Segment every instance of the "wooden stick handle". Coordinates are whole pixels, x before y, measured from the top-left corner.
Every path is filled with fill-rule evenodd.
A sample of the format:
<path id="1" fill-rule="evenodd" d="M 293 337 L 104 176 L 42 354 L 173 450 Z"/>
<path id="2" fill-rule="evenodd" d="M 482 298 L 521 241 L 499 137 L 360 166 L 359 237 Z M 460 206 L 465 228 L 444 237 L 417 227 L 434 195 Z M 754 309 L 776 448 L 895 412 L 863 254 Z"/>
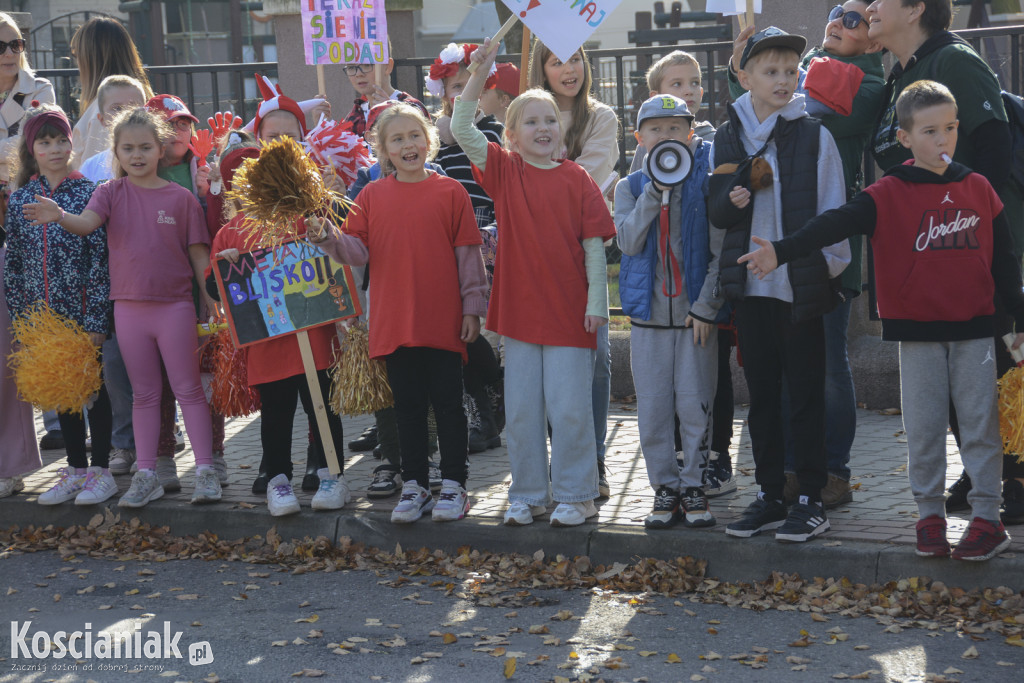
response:
<path id="1" fill-rule="evenodd" d="M 312 350 L 307 331 L 302 329 L 296 334 L 305 374 L 316 418 L 317 426 L 325 454 L 328 467 L 331 473 L 336 475 L 341 473 L 341 469 L 327 418 L 327 407 L 320 386 Z"/>
<path id="2" fill-rule="evenodd" d="M 496 50 L 499 42 L 518 20 L 518 16 L 513 14 L 500 28 L 491 39 L 491 49 Z M 468 71 L 471 73 L 475 72 L 478 66 L 478 62 L 472 62 L 468 67 Z"/>

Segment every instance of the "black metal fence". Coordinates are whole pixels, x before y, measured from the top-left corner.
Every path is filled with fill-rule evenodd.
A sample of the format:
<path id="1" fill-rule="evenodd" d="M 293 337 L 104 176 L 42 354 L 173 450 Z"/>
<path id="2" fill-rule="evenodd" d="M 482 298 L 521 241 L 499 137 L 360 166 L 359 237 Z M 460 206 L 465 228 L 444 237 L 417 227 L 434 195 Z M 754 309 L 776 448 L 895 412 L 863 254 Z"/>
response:
<path id="1" fill-rule="evenodd" d="M 279 67 L 275 61 L 254 63 L 160 66 L 147 68 L 147 74 L 155 92 L 175 94 L 183 99 L 201 122 L 217 111 L 229 110 L 247 120 L 255 114 L 255 108 L 261 99 L 254 77 L 257 72 L 276 80 Z M 36 71 L 37 75 L 49 79 L 54 86 L 58 105 L 71 114 L 77 113 L 80 90 L 78 69 L 41 69 Z"/>

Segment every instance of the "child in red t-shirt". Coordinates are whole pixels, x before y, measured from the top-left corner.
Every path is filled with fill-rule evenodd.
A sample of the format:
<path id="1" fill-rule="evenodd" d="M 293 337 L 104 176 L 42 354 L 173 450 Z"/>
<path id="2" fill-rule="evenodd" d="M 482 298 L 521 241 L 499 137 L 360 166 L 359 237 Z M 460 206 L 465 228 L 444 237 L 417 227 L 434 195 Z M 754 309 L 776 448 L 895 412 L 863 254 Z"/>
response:
<path id="1" fill-rule="evenodd" d="M 434 522 L 462 519 L 470 507 L 465 487 L 467 475 L 467 426 L 462 404 L 462 366 L 466 356 L 466 345 L 478 337 L 481 317 L 486 313 L 486 279 L 480 249 L 481 240 L 469 196 L 461 184 L 425 168 L 438 149 L 437 134 L 417 108 L 398 102 L 380 115 L 375 127 L 382 178 L 363 188 L 344 224 L 345 235 L 313 218 L 308 221 L 309 233 L 335 260 L 353 265 L 371 264 L 373 276 L 370 298 L 369 354 L 386 361 L 397 417 L 404 488 L 390 519 L 396 523 L 414 522 L 431 509 Z M 429 490 L 427 439 L 428 399 L 435 411 L 443 482 L 436 506 Z M 410 206 L 416 214 L 415 226 L 409 224 Z"/>
<path id="2" fill-rule="evenodd" d="M 558 504 L 550 519 L 552 526 L 575 526 L 598 514 L 593 502 L 599 493 L 591 386 L 594 370 L 597 329 L 607 323 L 606 269 L 602 242 L 616 233 L 600 190 L 585 170 L 574 162 L 556 159 L 562 143 L 558 106 L 551 94 L 539 89 L 528 90 L 513 101 L 506 114 L 505 140 L 508 150 L 487 141 L 471 123 L 494 55 L 489 40 L 471 56 L 478 66 L 455 106 L 451 130 L 473 164 L 478 183 L 494 199 L 500 238 L 497 249 L 493 286 L 486 327 L 506 337 L 506 426 L 512 476 L 505 524 L 529 525 L 553 498 Z M 549 478 L 546 441 L 547 423 L 553 427 Z"/>

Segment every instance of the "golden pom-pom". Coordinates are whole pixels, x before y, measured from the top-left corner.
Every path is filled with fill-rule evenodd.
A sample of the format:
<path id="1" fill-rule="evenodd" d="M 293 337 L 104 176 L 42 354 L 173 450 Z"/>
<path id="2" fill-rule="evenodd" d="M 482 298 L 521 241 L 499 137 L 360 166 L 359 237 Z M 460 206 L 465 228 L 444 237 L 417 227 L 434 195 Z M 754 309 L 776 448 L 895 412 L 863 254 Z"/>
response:
<path id="1" fill-rule="evenodd" d="M 342 219 L 334 212 L 333 205 L 352 204 L 347 198 L 327 188 L 317 165 L 292 138 L 286 136 L 264 144 L 258 158 L 244 160 L 232 179 L 232 189 L 225 193 L 227 201 L 236 201 L 245 217 L 238 229 L 251 229 L 260 236 L 260 246 L 275 247 L 284 242 L 297 238 L 296 225 L 298 220 L 310 215 L 326 216 L 338 225 Z"/>
<path id="2" fill-rule="evenodd" d="M 1015 455 L 1019 462 L 1024 462 L 1024 367 L 1015 367 L 1005 373 L 1002 378 L 998 380 L 999 396 L 998 400 L 1000 431 L 1004 446 L 1003 453 Z"/>
<path id="3" fill-rule="evenodd" d="M 368 414 L 392 406 L 394 401 L 387 375 L 385 362 L 369 357 L 367 327 L 361 323 L 349 327 L 342 344 L 341 349 L 330 372 L 333 381 L 330 398 L 331 408 L 337 414 L 355 415 Z"/>
<path id="4" fill-rule="evenodd" d="M 9 358 L 9 366 L 14 373 L 15 383 L 22 397 L 41 410 L 82 414 L 82 409 L 100 389 L 102 383 L 99 356 L 100 349 L 92 343 L 88 333 L 75 321 L 58 314 L 44 303 L 39 303 L 26 314 L 12 322 L 13 339 L 21 345 Z"/>

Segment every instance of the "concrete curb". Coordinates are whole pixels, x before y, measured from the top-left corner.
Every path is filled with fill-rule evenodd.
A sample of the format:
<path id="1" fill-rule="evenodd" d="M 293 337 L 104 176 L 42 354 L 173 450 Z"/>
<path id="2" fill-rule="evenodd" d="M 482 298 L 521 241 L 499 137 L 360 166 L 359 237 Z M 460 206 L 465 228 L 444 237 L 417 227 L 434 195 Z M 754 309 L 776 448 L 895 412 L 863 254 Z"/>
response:
<path id="1" fill-rule="evenodd" d="M 918 558 L 909 545 L 846 541 L 832 546 L 827 536 L 805 544 L 781 544 L 769 536 L 741 539 L 727 537 L 721 527 L 693 531 L 682 527 L 656 532 L 619 524 L 588 524 L 568 529 L 554 529 L 543 519 L 527 527 L 505 528 L 499 518 L 471 516 L 453 524 L 436 524 L 426 519 L 410 525 L 392 525 L 388 513 L 376 511 L 314 512 L 306 507 L 297 515 L 272 519 L 263 507 L 225 510 L 222 505 L 196 506 L 160 499 L 139 510 L 119 509 L 113 503 L 107 506 L 126 520 L 135 517 L 146 523 L 169 527 L 173 535 L 195 535 L 208 530 L 225 540 L 263 534 L 273 526 L 284 539 L 323 536 L 336 542 L 341 536 L 390 551 L 398 543 L 407 549 L 424 546 L 449 552 L 466 545 L 483 550 L 531 554 L 542 548 L 548 557 L 587 555 L 595 564 L 628 563 L 642 557 L 670 560 L 687 555 L 708 561 L 707 576 L 727 581 L 744 582 L 763 580 L 773 571 L 797 573 L 806 578 L 844 576 L 856 583 L 881 583 L 913 576 L 927 576 L 964 589 L 1005 586 L 1017 591 L 1024 589 L 1024 558 L 1010 552 L 984 563 Z M 101 507 L 77 508 L 72 503 L 47 508 L 17 496 L 0 500 L 0 518 L 4 526 L 68 526 L 86 523 Z"/>

